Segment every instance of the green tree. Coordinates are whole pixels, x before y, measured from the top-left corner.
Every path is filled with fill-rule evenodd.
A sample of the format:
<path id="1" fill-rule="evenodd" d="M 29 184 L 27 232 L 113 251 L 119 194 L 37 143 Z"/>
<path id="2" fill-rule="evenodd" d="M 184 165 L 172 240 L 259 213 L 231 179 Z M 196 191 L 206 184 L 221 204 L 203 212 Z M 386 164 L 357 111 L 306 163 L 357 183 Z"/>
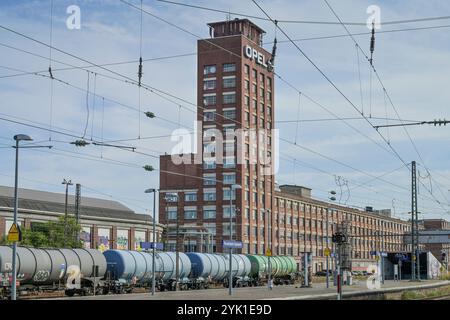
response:
<path id="1" fill-rule="evenodd" d="M 81 226 L 76 221 L 74 217 L 67 217 L 67 229 L 65 226 L 65 217 L 60 217 L 55 221 L 50 221 L 39 225 L 39 227 L 33 228 L 36 230 L 28 229 L 22 229 L 22 240 L 20 244 L 29 246 L 38 247 L 67 248 L 81 248 L 82 244 L 81 239 L 77 241 L 76 236 L 81 230 Z M 3 242 L 7 243 L 6 238 Z M 0 238 L 0 244 L 2 243 Z"/>

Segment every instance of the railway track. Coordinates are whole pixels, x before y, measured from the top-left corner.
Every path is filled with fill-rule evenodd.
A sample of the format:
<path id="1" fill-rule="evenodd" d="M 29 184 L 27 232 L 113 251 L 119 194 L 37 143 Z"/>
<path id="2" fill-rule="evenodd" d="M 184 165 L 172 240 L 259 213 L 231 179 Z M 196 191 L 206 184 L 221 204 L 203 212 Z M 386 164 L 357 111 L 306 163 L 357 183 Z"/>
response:
<path id="1" fill-rule="evenodd" d="M 426 299 L 427 300 L 450 300 L 450 295 L 444 295 L 446 296 L 434 297 L 436 298 Z"/>

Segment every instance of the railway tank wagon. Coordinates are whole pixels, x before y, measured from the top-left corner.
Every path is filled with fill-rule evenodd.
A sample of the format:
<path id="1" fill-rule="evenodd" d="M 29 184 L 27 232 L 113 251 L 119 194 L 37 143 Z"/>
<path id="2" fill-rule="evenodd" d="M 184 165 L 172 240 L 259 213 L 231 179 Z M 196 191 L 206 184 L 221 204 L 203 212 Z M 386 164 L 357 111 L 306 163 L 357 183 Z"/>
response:
<path id="1" fill-rule="evenodd" d="M 191 272 L 190 277 L 193 281 L 192 285 L 194 289 L 204 289 L 208 288 L 211 283 L 220 283 L 224 280 L 227 275 L 229 266 L 228 268 L 227 262 L 224 256 L 216 254 L 189 252 L 187 255 L 191 262 Z"/>
<path id="2" fill-rule="evenodd" d="M 136 251 L 120 250 L 108 250 L 103 253 L 107 262 L 107 270 L 106 277 L 111 280 L 116 282 L 113 291 L 126 292 L 131 291 L 133 287 L 141 286 L 142 287 L 147 287 L 151 285 L 152 277 L 152 253 Z M 172 252 L 160 252 L 155 254 L 155 277 L 158 287 L 162 291 L 167 289 L 172 290 L 176 279 L 176 253 Z M 179 279 L 182 287 L 191 271 L 191 263 L 187 255 L 179 252 Z"/>
<path id="3" fill-rule="evenodd" d="M 19 291 L 56 290 L 67 286 L 68 276 L 80 276 L 80 288 L 74 288 L 66 291 L 69 295 L 73 293 L 88 294 L 93 290 L 95 284 L 101 285 L 100 281 L 106 271 L 106 259 L 99 251 L 91 249 L 40 249 L 28 247 L 17 247 L 16 257 L 17 267 L 17 279 L 19 282 Z M 7 294 L 9 291 L 12 267 L 12 248 L 8 246 L 0 246 L 0 282 L 3 294 Z"/>

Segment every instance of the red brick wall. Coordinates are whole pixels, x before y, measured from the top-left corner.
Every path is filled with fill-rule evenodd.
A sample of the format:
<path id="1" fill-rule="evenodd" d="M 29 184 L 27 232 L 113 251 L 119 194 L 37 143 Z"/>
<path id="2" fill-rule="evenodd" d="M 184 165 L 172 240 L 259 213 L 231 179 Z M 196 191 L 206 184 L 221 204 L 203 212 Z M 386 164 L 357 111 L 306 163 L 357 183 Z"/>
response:
<path id="1" fill-rule="evenodd" d="M 131 250 L 135 250 L 135 228 L 133 227 L 131 227 L 129 231 L 129 249 Z"/>
<path id="2" fill-rule="evenodd" d="M 117 249 L 117 227 L 115 226 L 113 226 L 111 230 L 111 234 L 110 238 L 111 242 L 110 247 L 113 249 Z"/>

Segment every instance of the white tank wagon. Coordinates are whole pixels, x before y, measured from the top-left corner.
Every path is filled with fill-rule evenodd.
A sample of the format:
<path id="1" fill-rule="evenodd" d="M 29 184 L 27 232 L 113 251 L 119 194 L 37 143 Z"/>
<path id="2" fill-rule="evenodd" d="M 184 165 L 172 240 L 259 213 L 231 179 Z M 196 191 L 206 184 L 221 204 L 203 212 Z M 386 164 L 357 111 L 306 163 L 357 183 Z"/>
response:
<path id="1" fill-rule="evenodd" d="M 191 252 L 186 254 L 191 262 L 191 272 L 189 277 L 192 280 L 191 287 L 195 289 L 204 289 L 208 288 L 210 283 L 222 282 L 226 276 L 228 267 L 226 260 L 224 256 L 216 254 L 202 253 Z"/>
<path id="2" fill-rule="evenodd" d="M 249 280 L 249 276 L 251 271 L 251 263 L 250 259 L 246 256 L 242 254 L 232 254 L 232 264 L 231 269 L 233 282 L 233 286 L 241 287 L 242 286 L 246 286 Z M 229 254 L 222 254 L 226 261 L 227 268 L 226 275 L 223 281 L 225 286 L 228 287 L 230 271 L 229 264 Z"/>
<path id="3" fill-rule="evenodd" d="M 19 291 L 28 290 L 54 290 L 68 287 L 74 289 L 75 294 L 76 289 L 87 288 L 91 286 L 97 281 L 104 277 L 106 270 L 106 259 L 99 251 L 91 249 L 40 249 L 28 247 L 17 247 L 16 258 L 17 279 L 19 282 Z M 9 289 L 12 273 L 12 248 L 8 246 L 0 246 L 0 282 L 5 291 L 9 291 Z"/>
<path id="4" fill-rule="evenodd" d="M 117 282 L 123 288 L 114 290 L 115 291 L 131 290 L 132 286 L 138 286 L 147 287 L 151 285 L 152 279 L 152 253 L 135 251 L 121 250 L 108 250 L 103 253 L 107 262 L 107 267 L 106 278 Z M 155 254 L 155 280 L 160 290 L 173 289 L 176 279 L 176 252 L 160 252 Z M 191 262 L 186 254 L 179 252 L 179 282 L 184 284 L 191 271 Z"/>

